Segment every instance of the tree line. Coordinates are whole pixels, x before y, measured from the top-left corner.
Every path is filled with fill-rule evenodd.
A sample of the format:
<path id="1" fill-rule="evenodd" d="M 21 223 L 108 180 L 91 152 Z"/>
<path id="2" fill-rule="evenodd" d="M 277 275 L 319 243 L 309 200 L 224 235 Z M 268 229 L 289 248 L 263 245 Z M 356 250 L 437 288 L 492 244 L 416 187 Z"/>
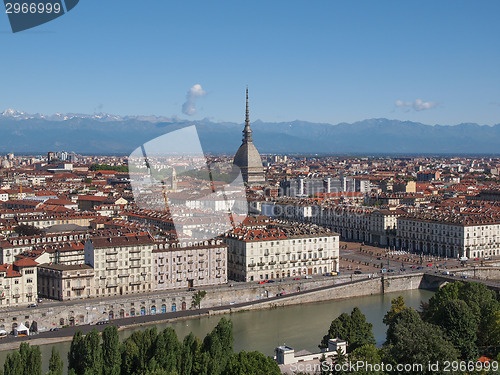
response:
<path id="1" fill-rule="evenodd" d="M 90 171 L 114 171 L 119 172 L 126 173 L 130 172 L 128 166 L 113 166 L 106 164 L 92 164 L 89 168 Z"/>
<path id="2" fill-rule="evenodd" d="M 334 359 L 338 364 L 347 361 L 347 354 L 349 362 L 364 361 L 371 364 L 424 364 L 421 374 L 450 374 L 449 370 L 445 372 L 445 362 L 462 361 L 475 363 L 481 356 L 500 362 L 500 305 L 496 293 L 490 290 L 483 283 L 459 281 L 447 284 L 435 293 L 428 303 L 422 303 L 420 311 L 406 306 L 402 296 L 392 300 L 391 308 L 384 317 L 383 322 L 387 326 L 386 341 L 379 349 L 376 346 L 371 323 L 366 322 L 366 318 L 356 306 L 350 314 L 344 313 L 333 320 L 319 347 L 325 348 L 330 338 L 339 338 L 348 341 L 347 353 L 340 353 Z M 468 370 L 464 371 L 456 370 L 454 374 L 481 374 L 487 371 Z M 362 371 L 356 371 L 358 375 L 366 374 L 384 375 L 382 371 Z M 349 373 L 344 371 L 323 371 L 321 375 Z M 428 363 L 439 363 L 438 370 L 428 368 Z M 414 374 L 414 372 L 391 372 L 391 374 Z"/>
<path id="3" fill-rule="evenodd" d="M 214 329 L 202 341 L 190 333 L 180 342 L 174 329 L 169 327 L 158 333 L 156 327 L 134 332 L 126 340 L 120 341 L 116 326 L 106 327 L 101 335 L 94 329 L 84 336 L 81 331 L 77 331 L 73 337 L 68 355 L 68 375 L 267 375 L 277 375 L 281 373 L 277 364 L 273 359 L 257 351 L 234 353 L 233 348 L 233 326 L 230 320 L 222 318 Z M 19 350 L 7 355 L 1 375 L 42 375 L 41 354 L 38 346 L 30 346 L 26 343 L 22 343 Z M 53 348 L 47 375 L 63 375 L 64 365 L 59 353 Z"/>

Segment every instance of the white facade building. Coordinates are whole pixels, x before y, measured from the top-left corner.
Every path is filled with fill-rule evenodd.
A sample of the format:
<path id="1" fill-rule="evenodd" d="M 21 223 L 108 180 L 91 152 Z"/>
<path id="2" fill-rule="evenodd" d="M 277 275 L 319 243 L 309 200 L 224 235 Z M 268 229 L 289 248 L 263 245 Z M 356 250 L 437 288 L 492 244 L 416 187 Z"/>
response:
<path id="1" fill-rule="evenodd" d="M 257 281 L 269 279 L 339 272 L 339 235 L 319 226 L 308 224 L 295 224 L 274 224 L 248 227 L 239 227 L 224 236 L 224 241 L 229 245 L 228 254 L 229 278 L 244 281 Z"/>

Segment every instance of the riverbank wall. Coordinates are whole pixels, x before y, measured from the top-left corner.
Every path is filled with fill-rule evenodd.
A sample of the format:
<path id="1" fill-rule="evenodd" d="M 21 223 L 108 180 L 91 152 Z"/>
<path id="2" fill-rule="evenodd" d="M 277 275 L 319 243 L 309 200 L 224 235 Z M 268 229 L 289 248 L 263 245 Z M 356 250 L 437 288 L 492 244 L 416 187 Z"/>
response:
<path id="1" fill-rule="evenodd" d="M 424 273 L 416 273 L 393 275 L 379 273 L 328 277 L 323 277 L 316 279 L 303 279 L 261 284 L 238 283 L 205 289 L 206 295 L 201 302 L 201 308 L 209 310 L 208 314 L 220 314 L 215 309 L 230 311 L 267 308 L 380 294 L 416 289 L 436 289 L 451 280 L 441 279 L 438 273 L 432 279 Z M 188 310 L 192 307 L 193 296 L 197 291 L 176 290 L 167 292 L 120 296 L 103 299 L 88 299 L 66 302 L 44 302 L 36 308 L 12 309 L 2 310 L 0 316 L 0 326 L 9 332 L 20 323 L 31 326 L 35 321 L 39 332 L 67 326 L 91 325 L 104 320 L 125 319 L 128 326 L 128 318 L 157 315 L 154 320 L 169 320 L 169 312 Z M 462 273 L 469 273 L 488 280 L 498 279 L 500 274 L 499 268 L 478 270 L 456 270 Z M 235 306 L 245 302 L 245 306 Z M 282 297 L 272 299 L 278 295 Z M 133 324 L 132 318 L 129 324 Z"/>
<path id="2" fill-rule="evenodd" d="M 4 329 L 9 332 L 21 323 L 29 327 L 35 322 L 40 333 L 51 329 L 72 326 L 95 324 L 100 321 L 137 317 L 147 315 L 157 315 L 161 314 L 168 318 L 167 313 L 188 310 L 192 307 L 193 297 L 196 291 L 180 290 L 175 290 L 159 293 L 152 293 L 111 297 L 100 299 L 94 298 L 69 301 L 65 302 L 53 301 L 46 301 L 33 308 L 23 307 L 0 310 L 0 328 Z M 281 294 L 288 294 L 300 291 L 305 292 L 317 288 L 330 286 L 366 278 L 366 275 L 353 275 L 341 277 L 323 277 L 315 279 L 286 280 L 288 281 L 261 284 L 237 283 L 203 289 L 207 292 L 201 303 L 201 308 L 213 308 L 223 306 L 231 306 L 240 303 L 259 301 Z"/>
<path id="3" fill-rule="evenodd" d="M 418 289 L 420 288 L 425 289 L 426 284 L 424 280 L 424 273 L 378 277 L 363 279 L 343 285 L 339 285 L 307 293 L 281 298 L 277 301 L 264 301 L 255 303 L 250 306 L 242 307 L 230 310 L 234 312 L 241 310 L 272 308 L 308 303 L 367 296 Z"/>

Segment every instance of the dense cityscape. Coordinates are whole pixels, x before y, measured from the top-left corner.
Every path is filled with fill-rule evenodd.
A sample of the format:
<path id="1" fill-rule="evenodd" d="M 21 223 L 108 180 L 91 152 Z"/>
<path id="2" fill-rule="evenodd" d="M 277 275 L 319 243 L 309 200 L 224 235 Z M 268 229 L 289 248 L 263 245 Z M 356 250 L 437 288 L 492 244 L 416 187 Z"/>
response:
<path id="1" fill-rule="evenodd" d="M 483 375 L 500 373 L 500 83 L 498 46 L 500 2 L 372 1 L 155 1 L 5 0 L 0 17 L 3 74 L 0 92 L 0 375 Z"/>
<path id="2" fill-rule="evenodd" d="M 431 363 L 442 367 L 459 359 L 474 364 L 474 371 L 493 370 L 499 346 L 498 267 L 500 252 L 500 161 L 499 157 L 361 156 L 260 155 L 253 141 L 247 94 L 246 118 L 242 142 L 235 156 L 227 155 L 148 157 L 144 166 L 137 166 L 141 158 L 85 155 L 52 150 L 45 155 L 4 155 L 1 162 L 0 193 L 0 296 L 0 334 L 12 341 L 44 336 L 67 337 L 75 332 L 68 356 L 68 369 L 76 374 L 96 373 L 129 374 L 164 372 L 188 374 L 283 373 L 345 373 L 349 372 L 392 373 L 387 364 L 428 364 L 429 368 L 417 368 L 419 373 L 438 373 Z M 233 353 L 232 323 L 223 319 L 204 341 L 177 341 L 175 331 L 168 328 L 149 344 L 153 346 L 134 360 L 129 344 L 144 348 L 146 336 L 157 332 L 148 330 L 119 343 L 116 329 L 104 329 L 102 344 L 95 328 L 109 324 L 132 325 L 178 318 L 273 307 L 433 287 L 447 286 L 422 305 L 420 314 L 405 305 L 403 297 L 392 299 L 392 306 L 383 319 L 388 328 L 385 345 L 377 349 L 371 326 L 358 308 L 335 319 L 319 345 L 321 352 L 296 351 L 287 345 L 276 346 L 274 361 L 258 353 Z M 337 366 L 347 363 L 347 355 L 377 368 L 349 370 Z M 400 350 L 409 346 L 407 333 L 422 334 L 419 347 L 403 355 Z M 22 358 L 7 356 L 3 373 L 14 374 Z M 52 373 L 61 373 L 63 367 L 59 353 L 53 352 L 49 366 Z M 39 357 L 34 346 L 21 345 L 21 355 Z M 193 350 L 190 367 L 177 357 L 185 350 Z M 148 365 L 150 360 L 167 355 L 157 367 Z M 244 193 L 232 181 L 237 170 Z M 173 345 L 161 350 L 161 336 Z M 216 342 L 225 342 L 220 353 Z"/>

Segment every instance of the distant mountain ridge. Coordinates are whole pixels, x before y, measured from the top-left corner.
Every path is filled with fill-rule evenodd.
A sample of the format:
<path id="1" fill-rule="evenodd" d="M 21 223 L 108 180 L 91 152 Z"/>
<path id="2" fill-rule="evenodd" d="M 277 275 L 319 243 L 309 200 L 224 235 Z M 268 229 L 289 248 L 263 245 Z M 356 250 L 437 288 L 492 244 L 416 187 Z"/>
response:
<path id="1" fill-rule="evenodd" d="M 263 122 L 259 120 L 252 123 L 255 144 L 261 153 L 373 154 L 500 154 L 500 124 L 492 126 L 467 123 L 452 126 L 446 125 L 427 125 L 415 122 L 384 119 L 370 119 L 351 123 L 330 124 L 301 121 L 274 123 Z M 224 122 L 216 123 L 206 120 L 192 121 L 153 116 L 118 116 L 102 113 L 90 115 L 78 114 L 33 115 L 10 109 L 0 113 L 0 153 L 13 152 L 24 153 L 66 150 L 81 153 L 104 154 L 128 154 L 143 143 L 169 132 L 192 124 L 196 125 L 204 151 L 212 153 L 235 153 L 241 142 L 242 124 Z"/>

